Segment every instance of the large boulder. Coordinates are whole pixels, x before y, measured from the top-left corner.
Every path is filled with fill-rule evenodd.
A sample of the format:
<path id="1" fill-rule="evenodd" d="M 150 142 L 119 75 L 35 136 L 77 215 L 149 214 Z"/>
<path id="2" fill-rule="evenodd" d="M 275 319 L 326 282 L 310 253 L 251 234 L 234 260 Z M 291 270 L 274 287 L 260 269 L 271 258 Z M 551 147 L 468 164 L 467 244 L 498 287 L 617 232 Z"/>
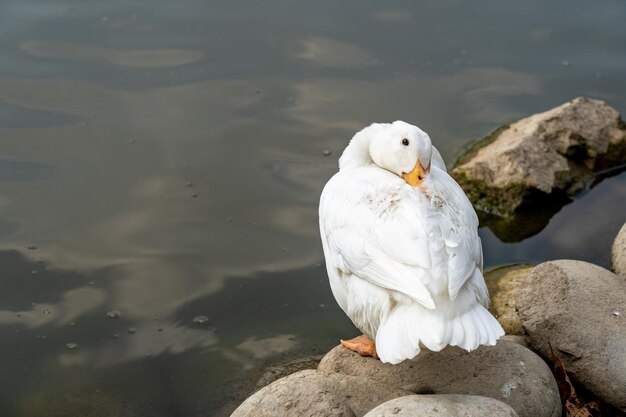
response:
<path id="1" fill-rule="evenodd" d="M 460 394 L 485 396 L 505 402 L 510 406 L 522 417 L 557 417 L 561 415 L 561 404 L 557 385 L 549 368 L 541 358 L 528 349 L 516 343 L 505 341 L 499 341 L 496 346 L 482 346 L 471 353 L 458 348 L 449 347 L 440 352 L 431 352 L 425 349 L 413 361 L 405 361 L 397 365 L 385 364 L 373 358 L 363 357 L 341 346 L 334 348 L 321 360 L 318 370 L 329 375 L 337 373 L 380 382 L 385 386 L 400 388 L 418 394 Z"/>
<path id="2" fill-rule="evenodd" d="M 612 265 L 615 272 L 616 273 L 626 278 L 626 222 L 619 231 L 617 236 L 614 241 L 612 248 Z"/>
<path id="3" fill-rule="evenodd" d="M 457 162 L 450 174 L 458 181 L 478 210 L 506 217 L 511 215 L 527 201 L 539 196 L 574 194 L 584 188 L 586 178 L 592 173 L 619 165 L 626 161 L 626 126 L 617 111 L 602 101 L 580 97 L 543 113 L 536 114 L 500 128 L 484 139 L 476 143 Z"/>
<path id="4" fill-rule="evenodd" d="M 540 264 L 529 274 L 518 295 L 517 306 L 522 326 L 527 335 L 526 339 L 531 347 L 547 358 L 551 357 L 551 346 L 562 360 L 571 378 L 611 405 L 626 411 L 626 280 L 598 266 L 580 261 L 560 260 Z"/>
<path id="5" fill-rule="evenodd" d="M 411 394 L 412 393 L 395 386 L 390 386 L 374 381 L 347 375 L 334 374 L 329 375 L 313 370 L 304 370 L 280 379 L 263 388 L 244 401 L 234 412 L 231 417 L 273 417 L 277 416 L 290 417 L 310 416 L 317 417 L 337 416 L 346 417 L 360 417 L 376 406 L 394 398 Z"/>
<path id="6" fill-rule="evenodd" d="M 478 416 L 501 417 L 517 417 L 518 415 L 511 407 L 500 401 L 490 398 L 478 396 L 460 395 L 412 395 L 394 399 L 384 403 L 375 408 L 366 414 L 365 417 L 457 417 Z"/>

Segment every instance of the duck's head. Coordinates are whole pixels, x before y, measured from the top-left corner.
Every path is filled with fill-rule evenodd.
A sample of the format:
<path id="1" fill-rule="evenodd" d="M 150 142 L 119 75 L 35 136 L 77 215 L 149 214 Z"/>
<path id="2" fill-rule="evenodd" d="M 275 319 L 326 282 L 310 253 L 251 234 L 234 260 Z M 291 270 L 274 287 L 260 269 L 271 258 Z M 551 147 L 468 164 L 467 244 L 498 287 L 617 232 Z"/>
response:
<path id="1" fill-rule="evenodd" d="M 421 185 L 430 170 L 432 151 L 432 144 L 428 135 L 417 127 L 402 121 L 396 121 L 392 123 L 375 123 L 358 132 L 353 138 L 339 160 L 340 169 L 352 168 L 374 164 L 397 175 L 413 186 Z"/>

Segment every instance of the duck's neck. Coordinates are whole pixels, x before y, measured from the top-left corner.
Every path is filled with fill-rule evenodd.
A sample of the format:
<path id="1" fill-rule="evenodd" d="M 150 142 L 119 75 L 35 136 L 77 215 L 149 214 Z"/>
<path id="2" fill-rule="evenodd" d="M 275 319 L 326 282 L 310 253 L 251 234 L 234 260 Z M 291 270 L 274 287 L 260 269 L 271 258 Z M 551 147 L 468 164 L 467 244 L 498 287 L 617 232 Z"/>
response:
<path id="1" fill-rule="evenodd" d="M 374 163 L 370 155 L 370 137 L 357 134 L 350 142 L 348 146 L 347 146 L 339 160 L 339 170 L 350 169 L 371 165 Z"/>

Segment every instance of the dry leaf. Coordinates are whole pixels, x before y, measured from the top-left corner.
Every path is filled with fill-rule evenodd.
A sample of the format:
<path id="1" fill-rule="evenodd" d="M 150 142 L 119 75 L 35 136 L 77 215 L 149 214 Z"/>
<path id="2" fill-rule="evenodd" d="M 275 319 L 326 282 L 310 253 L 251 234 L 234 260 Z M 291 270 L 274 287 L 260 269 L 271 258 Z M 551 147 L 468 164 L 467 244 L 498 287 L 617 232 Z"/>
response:
<path id="1" fill-rule="evenodd" d="M 552 358 L 554 366 L 554 372 L 565 413 L 564 417 L 603 417 L 601 406 L 596 400 L 582 405 L 580 400 L 577 396 L 566 369 L 562 361 L 556 354 L 549 343 Z"/>

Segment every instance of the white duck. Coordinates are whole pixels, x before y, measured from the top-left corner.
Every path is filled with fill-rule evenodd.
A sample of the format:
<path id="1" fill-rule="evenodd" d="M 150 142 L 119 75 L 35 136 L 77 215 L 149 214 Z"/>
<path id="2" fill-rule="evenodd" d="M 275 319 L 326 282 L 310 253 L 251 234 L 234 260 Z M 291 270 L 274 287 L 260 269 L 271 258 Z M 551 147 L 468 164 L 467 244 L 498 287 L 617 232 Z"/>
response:
<path id="1" fill-rule="evenodd" d="M 477 231 L 478 221 L 475 211 L 460 186 L 448 175 L 442 158 L 427 134 L 417 127 L 401 121 L 391 123 L 373 124 L 354 135 L 339 161 L 339 172 L 330 179 L 322 192 L 319 211 L 321 236 L 331 288 L 338 304 L 365 336 L 341 342 L 345 346 L 363 355 L 378 357 L 383 361 L 395 364 L 418 355 L 421 344 L 432 351 L 439 351 L 448 345 L 458 346 L 469 351 L 481 345 L 493 345 L 504 332 L 497 320 L 488 312 L 489 295 L 482 273 L 482 247 Z"/>

